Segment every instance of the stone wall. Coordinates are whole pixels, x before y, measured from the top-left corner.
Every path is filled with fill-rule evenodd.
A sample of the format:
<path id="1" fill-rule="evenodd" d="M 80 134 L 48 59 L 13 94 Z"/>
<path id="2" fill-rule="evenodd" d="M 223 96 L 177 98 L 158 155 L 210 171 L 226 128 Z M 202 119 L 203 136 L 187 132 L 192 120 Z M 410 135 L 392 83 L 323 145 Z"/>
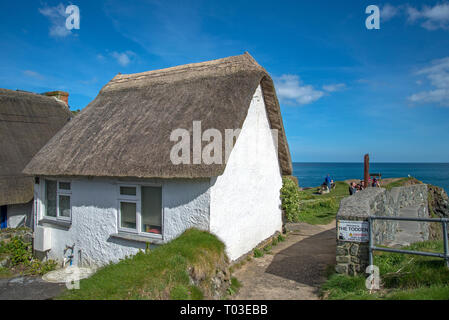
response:
<path id="1" fill-rule="evenodd" d="M 415 185 L 395 188 L 388 190 L 381 188 L 368 188 L 349 197 L 342 199 L 339 210 L 337 214 L 337 227 L 340 220 L 345 220 L 368 221 L 369 216 L 386 216 L 393 217 L 398 216 L 401 208 L 410 207 L 418 207 L 418 217 L 429 217 L 427 197 L 427 184 Z M 336 272 L 339 273 L 352 275 L 364 273 L 369 261 L 369 246 L 368 242 L 357 242 L 345 241 L 337 239 L 336 260 Z M 398 221 L 380 220 L 375 220 L 373 227 L 373 241 L 375 245 L 385 245 L 395 240 L 398 229 Z M 419 223 L 421 235 L 416 241 L 428 240 L 429 236 L 429 227 L 428 223 Z"/>

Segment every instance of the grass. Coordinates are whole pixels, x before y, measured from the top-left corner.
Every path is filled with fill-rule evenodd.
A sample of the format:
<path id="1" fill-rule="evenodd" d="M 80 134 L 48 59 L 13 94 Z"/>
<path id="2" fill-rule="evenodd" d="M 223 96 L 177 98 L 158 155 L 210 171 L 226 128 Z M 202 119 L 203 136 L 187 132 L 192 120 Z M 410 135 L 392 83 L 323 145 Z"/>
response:
<path id="1" fill-rule="evenodd" d="M 255 258 L 259 258 L 264 256 L 264 251 L 257 248 L 255 250 L 254 248 L 253 254 Z"/>
<path id="2" fill-rule="evenodd" d="M 349 185 L 345 182 L 341 181 L 337 181 L 336 186 L 330 193 L 322 194 L 317 194 L 318 187 L 299 191 L 298 193 L 299 201 L 299 210 L 294 216 L 291 222 L 304 222 L 315 225 L 320 224 L 328 224 L 334 219 L 338 211 L 340 202 L 342 198 L 349 196 Z M 383 187 L 389 190 L 394 187 L 396 187 L 419 183 L 421 182 L 412 177 L 406 177 L 390 183 L 384 186 Z"/>
<path id="3" fill-rule="evenodd" d="M 148 253 L 140 252 L 131 258 L 127 258 L 115 264 L 110 264 L 102 268 L 89 278 L 81 280 L 79 290 L 66 290 L 58 299 L 65 299 L 97 300 L 108 299 L 201 299 L 209 293 L 209 280 L 215 273 L 218 263 L 226 263 L 227 259 L 224 253 L 224 244 L 213 235 L 207 232 L 194 229 L 189 229 L 179 237 L 169 243 L 159 247 Z M 205 279 L 200 286 L 195 286 L 190 283 L 189 271 L 197 274 L 196 279 Z"/>
<path id="4" fill-rule="evenodd" d="M 323 285 L 321 288 L 322 295 L 328 299 L 336 299 L 363 300 L 367 299 L 392 300 L 405 300 L 436 299 L 449 300 L 449 269 L 446 267 L 443 259 L 413 255 L 407 255 L 395 253 L 380 252 L 376 252 L 373 263 L 379 267 L 381 280 L 381 289 L 370 294 L 365 287 L 365 277 L 361 276 L 352 277 L 333 273 Z M 442 241 L 425 241 L 409 245 L 406 249 L 417 251 L 438 252 L 443 252 L 443 245 Z"/>
<path id="5" fill-rule="evenodd" d="M 385 189 L 390 190 L 395 187 L 400 187 L 406 185 L 415 184 L 419 184 L 423 182 L 421 182 L 415 178 L 411 177 L 407 177 L 403 178 L 400 178 L 400 179 L 390 183 L 389 182 L 386 186 L 382 185 Z"/>
<path id="6" fill-rule="evenodd" d="M 231 283 L 229 288 L 228 289 L 228 293 L 229 295 L 233 295 L 237 293 L 241 287 L 242 285 L 237 278 L 233 277 L 231 277 Z"/>
<path id="7" fill-rule="evenodd" d="M 329 224 L 335 217 L 339 208 L 339 204 L 341 199 L 349 195 L 348 184 L 337 180 L 336 187 L 329 192 L 321 195 L 316 193 L 318 187 L 310 189 L 299 191 L 299 211 L 294 222 L 305 222 L 311 224 Z"/>

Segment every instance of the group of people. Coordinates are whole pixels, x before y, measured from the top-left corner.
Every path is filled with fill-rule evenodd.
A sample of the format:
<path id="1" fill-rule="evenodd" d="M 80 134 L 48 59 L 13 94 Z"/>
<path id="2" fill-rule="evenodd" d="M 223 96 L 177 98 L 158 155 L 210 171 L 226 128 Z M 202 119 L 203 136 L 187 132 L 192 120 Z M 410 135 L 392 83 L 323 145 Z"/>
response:
<path id="1" fill-rule="evenodd" d="M 331 180 L 330 174 L 327 174 L 322 185 L 321 186 L 318 190 L 319 193 L 326 193 L 331 191 L 331 189 L 335 188 L 335 184 L 333 180 L 332 178 Z M 349 187 L 349 191 L 350 195 L 352 195 L 359 191 L 363 190 L 366 188 L 365 181 L 361 179 L 359 183 L 353 182 L 350 183 Z M 380 181 L 376 178 L 374 177 L 373 179 L 369 179 L 368 184 L 368 186 L 375 187 L 380 187 Z"/>
<path id="2" fill-rule="evenodd" d="M 363 190 L 366 188 L 364 180 L 360 180 L 360 181 L 357 185 L 356 182 L 351 182 L 349 187 L 349 191 L 350 195 L 352 195 L 359 191 Z M 380 187 L 380 183 L 378 179 L 376 178 L 374 178 L 371 182 L 371 179 L 369 180 L 368 185 L 371 184 L 372 187 Z"/>

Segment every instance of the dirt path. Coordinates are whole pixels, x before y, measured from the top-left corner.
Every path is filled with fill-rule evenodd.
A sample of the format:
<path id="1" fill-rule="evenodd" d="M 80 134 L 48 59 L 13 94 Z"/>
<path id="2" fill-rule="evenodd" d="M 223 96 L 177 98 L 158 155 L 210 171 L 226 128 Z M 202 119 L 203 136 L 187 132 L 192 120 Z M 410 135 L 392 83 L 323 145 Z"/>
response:
<path id="1" fill-rule="evenodd" d="M 232 274 L 243 284 L 238 294 L 233 297 L 234 300 L 274 299 L 299 300 L 314 300 L 319 299 L 318 292 L 319 286 L 325 279 L 325 269 L 327 265 L 335 263 L 336 238 L 334 221 L 327 225 L 311 225 L 304 223 L 296 224 L 286 240 L 273 247 L 272 254 L 267 254 L 260 258 L 254 258 Z"/>

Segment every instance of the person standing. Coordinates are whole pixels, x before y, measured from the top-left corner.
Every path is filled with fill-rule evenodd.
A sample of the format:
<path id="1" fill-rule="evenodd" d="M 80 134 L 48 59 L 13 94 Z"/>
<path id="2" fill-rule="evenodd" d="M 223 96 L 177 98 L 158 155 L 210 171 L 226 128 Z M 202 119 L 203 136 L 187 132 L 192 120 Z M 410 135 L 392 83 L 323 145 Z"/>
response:
<path id="1" fill-rule="evenodd" d="M 326 184 L 329 191 L 331 190 L 332 179 L 330 178 L 330 174 L 326 174 L 328 175 L 325 178 L 325 184 Z"/>

